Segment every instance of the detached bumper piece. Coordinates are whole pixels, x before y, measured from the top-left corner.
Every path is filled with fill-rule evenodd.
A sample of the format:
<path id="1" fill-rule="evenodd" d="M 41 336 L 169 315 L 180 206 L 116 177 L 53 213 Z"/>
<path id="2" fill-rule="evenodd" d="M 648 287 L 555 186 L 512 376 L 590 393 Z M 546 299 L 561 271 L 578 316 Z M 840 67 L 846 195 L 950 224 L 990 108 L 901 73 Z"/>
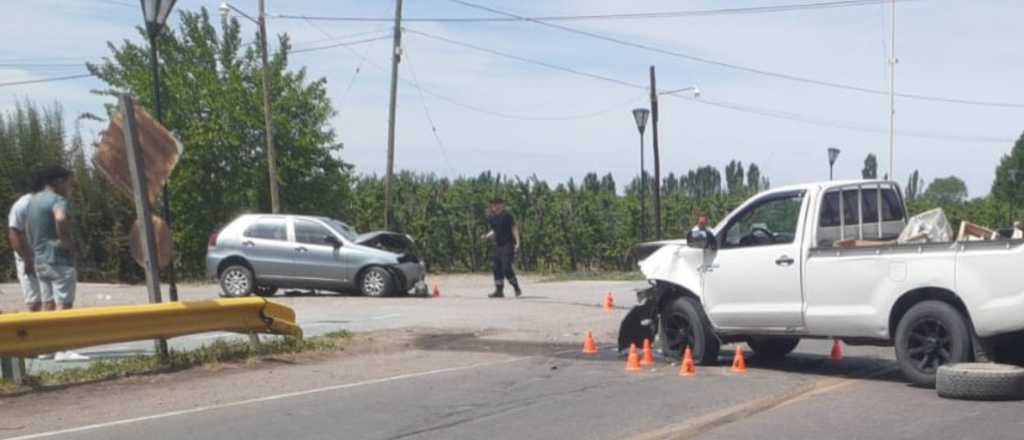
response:
<path id="1" fill-rule="evenodd" d="M 0 356 L 29 357 L 41 354 L 106 344 L 158 338 L 168 338 L 215 331 L 227 331 L 245 334 L 260 333 L 277 334 L 302 338 L 302 329 L 296 325 L 295 311 L 288 306 L 261 298 L 236 298 L 193 302 L 180 302 L 129 306 L 101 307 L 37 313 L 0 314 Z"/>

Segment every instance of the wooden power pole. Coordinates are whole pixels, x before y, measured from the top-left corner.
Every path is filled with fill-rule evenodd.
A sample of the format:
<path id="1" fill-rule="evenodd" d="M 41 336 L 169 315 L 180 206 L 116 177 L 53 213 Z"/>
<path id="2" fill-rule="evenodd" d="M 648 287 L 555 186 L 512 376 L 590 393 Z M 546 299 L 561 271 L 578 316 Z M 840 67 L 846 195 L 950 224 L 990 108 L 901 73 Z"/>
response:
<path id="1" fill-rule="evenodd" d="M 650 92 L 651 108 L 654 169 L 654 183 L 653 188 L 654 196 L 655 236 L 657 240 L 662 240 L 661 192 L 660 189 L 660 158 L 658 128 L 658 117 L 659 113 L 658 100 L 658 95 L 656 87 L 655 65 L 650 66 Z"/>
<path id="2" fill-rule="evenodd" d="M 396 7 L 395 14 L 390 91 L 390 104 L 389 108 L 387 166 L 385 181 L 385 202 L 384 213 L 385 229 L 390 229 L 391 225 L 392 199 L 391 185 L 394 173 L 394 155 L 398 76 L 398 70 L 401 57 L 401 34 L 402 0 L 396 0 Z"/>
<path id="3" fill-rule="evenodd" d="M 265 0 L 260 0 L 258 22 L 260 30 L 260 38 L 262 65 L 263 96 L 265 131 L 267 154 L 270 192 L 272 212 L 276 214 L 280 212 L 278 177 L 276 166 L 276 155 L 272 130 L 272 122 L 270 98 L 270 86 L 268 52 L 268 35 L 266 25 Z"/>

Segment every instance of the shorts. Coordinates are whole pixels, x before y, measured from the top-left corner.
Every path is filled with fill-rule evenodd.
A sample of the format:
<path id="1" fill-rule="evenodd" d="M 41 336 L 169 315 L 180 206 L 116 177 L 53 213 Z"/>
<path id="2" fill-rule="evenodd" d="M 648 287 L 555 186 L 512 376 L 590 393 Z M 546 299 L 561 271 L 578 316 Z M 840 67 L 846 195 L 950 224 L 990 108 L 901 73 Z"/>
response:
<path id="1" fill-rule="evenodd" d="M 74 302 L 77 284 L 77 272 L 74 266 L 49 265 L 36 265 L 36 276 L 38 280 L 43 301 L 48 302 L 55 301 L 65 306 L 72 306 Z"/>
<path id="2" fill-rule="evenodd" d="M 25 272 L 25 265 L 23 260 L 19 255 L 15 254 L 17 276 L 21 287 L 24 303 L 29 305 L 34 304 L 41 303 L 40 288 L 38 280 L 34 273 L 30 274 Z"/>

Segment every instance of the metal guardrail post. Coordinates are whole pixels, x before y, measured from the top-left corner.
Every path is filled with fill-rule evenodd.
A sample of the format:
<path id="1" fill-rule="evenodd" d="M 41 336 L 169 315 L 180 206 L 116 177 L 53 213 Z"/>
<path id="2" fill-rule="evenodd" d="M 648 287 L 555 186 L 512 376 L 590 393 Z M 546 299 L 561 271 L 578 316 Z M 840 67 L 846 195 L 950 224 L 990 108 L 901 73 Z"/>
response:
<path id="1" fill-rule="evenodd" d="M 0 377 L 15 384 L 20 385 L 24 383 L 26 372 L 25 363 L 23 358 L 0 358 Z"/>

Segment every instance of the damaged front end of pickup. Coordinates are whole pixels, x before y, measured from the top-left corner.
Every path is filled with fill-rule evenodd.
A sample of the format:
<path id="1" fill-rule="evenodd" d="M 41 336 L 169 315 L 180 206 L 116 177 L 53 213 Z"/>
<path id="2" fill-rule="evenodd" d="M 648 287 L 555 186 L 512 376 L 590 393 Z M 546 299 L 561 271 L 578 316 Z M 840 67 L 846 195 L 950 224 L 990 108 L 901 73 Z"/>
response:
<path id="1" fill-rule="evenodd" d="M 685 240 L 673 240 L 641 243 L 634 246 L 631 250 L 630 255 L 646 278 L 650 286 L 637 292 L 637 305 L 632 308 L 621 322 L 618 338 L 618 350 L 623 353 L 633 344 L 641 347 L 645 339 L 653 343 L 659 336 L 661 321 L 661 312 L 666 302 L 682 295 L 699 291 L 700 281 L 699 269 L 703 263 L 704 250 L 715 246 L 716 242 L 712 231 L 707 228 L 705 219 L 701 218 L 697 226 L 688 232 Z"/>

